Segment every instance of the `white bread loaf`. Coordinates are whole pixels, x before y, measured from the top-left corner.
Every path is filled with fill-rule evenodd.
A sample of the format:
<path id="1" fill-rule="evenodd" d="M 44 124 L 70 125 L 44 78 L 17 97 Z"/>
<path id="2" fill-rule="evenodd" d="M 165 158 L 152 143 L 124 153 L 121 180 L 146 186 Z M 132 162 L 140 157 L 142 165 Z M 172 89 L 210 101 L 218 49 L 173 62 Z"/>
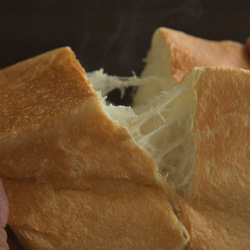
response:
<path id="1" fill-rule="evenodd" d="M 0 71 L 1 117 L 1 127 L 0 156 L 1 162 L 0 171 L 10 203 L 10 212 L 9 223 L 27 249 L 184 249 L 187 245 L 187 249 L 247 249 L 249 231 L 249 172 L 247 168 L 249 151 L 249 110 L 250 72 L 241 69 L 215 68 L 195 68 L 178 84 L 167 84 L 165 76 L 160 76 L 153 70 L 141 79 L 134 78 L 128 82 L 109 82 L 110 77 L 104 75 L 100 72 L 88 75 L 97 91 L 105 93 L 115 87 L 122 87 L 128 85 L 140 86 L 134 100 L 134 108 L 109 106 L 95 93 L 83 70 L 68 48 L 62 48 L 45 54 Z M 95 74 L 108 82 L 104 87 L 95 81 Z M 156 56 L 147 58 L 147 64 L 152 65 L 158 61 Z M 151 88 L 151 95 L 144 92 L 144 102 L 141 94 L 147 88 Z"/>
<path id="2" fill-rule="evenodd" d="M 139 87 L 133 99 L 133 109 L 125 107 L 117 107 L 109 106 L 105 108 L 114 121 L 118 121 L 118 124 L 127 127 L 130 133 L 137 142 L 155 161 L 161 175 L 168 175 L 168 182 L 171 182 L 176 190 L 184 194 L 189 192 L 191 176 L 194 174 L 189 170 L 194 169 L 194 163 L 195 159 L 192 152 L 193 138 L 188 135 L 193 127 L 193 114 L 195 110 L 194 106 L 196 101 L 186 83 L 190 84 L 188 78 L 178 81 L 192 69 L 197 66 L 215 66 L 227 69 L 237 69 L 241 68 L 250 69 L 250 58 L 244 46 L 238 42 L 228 41 L 216 42 L 195 37 L 181 32 L 166 28 L 160 28 L 156 30 L 152 39 L 152 44 L 147 57 L 145 67 L 140 78 L 133 77 L 125 81 L 116 77 L 104 74 L 102 70 L 95 72 L 88 73 L 89 78 L 93 84 L 96 91 L 101 91 L 103 96 L 113 89 L 118 88 L 123 92 L 123 87 L 134 86 Z M 198 80 L 200 74 L 198 70 L 195 76 Z M 185 65 L 182 60 L 186 61 Z M 174 73 L 178 71 L 178 75 Z"/>
<path id="3" fill-rule="evenodd" d="M 143 87 L 139 88 L 135 102 L 136 105 L 143 105 L 147 102 L 144 96 L 150 94 L 158 94 L 162 91 L 168 90 L 177 84 L 181 82 L 186 74 L 195 67 L 214 67 L 237 68 L 250 69 L 250 58 L 245 46 L 237 42 L 231 41 L 212 41 L 192 36 L 183 32 L 161 27 L 154 32 L 150 49 L 145 60 L 146 62 L 145 67 L 142 73 L 142 77 L 150 77 L 152 78 L 159 77 L 163 79 L 152 88 L 152 84 L 148 84 Z"/>
<path id="4" fill-rule="evenodd" d="M 184 223 L 190 234 L 190 242 L 187 249 L 248 249 L 250 242 L 248 235 L 250 235 L 249 190 L 250 175 L 249 170 L 249 141 L 250 137 L 249 118 L 250 75 L 248 70 L 238 68 L 250 68 L 249 58 L 243 45 L 231 41 L 219 42 L 213 42 L 193 37 L 186 34 L 168 29 L 160 28 L 155 33 L 150 51 L 146 60 L 147 63 L 140 79 L 133 78 L 125 83 L 116 79 L 115 88 L 119 84 L 123 86 L 138 86 L 138 91 L 134 98 L 134 107 L 137 117 L 131 111 L 130 115 L 126 114 L 128 124 L 123 123 L 139 144 L 155 161 L 161 174 L 167 176 L 168 181 L 179 195 L 174 198 L 182 203 L 181 221 Z M 194 66 L 193 61 L 199 66 L 211 66 L 213 62 L 216 67 L 204 68 L 195 68 L 180 82 L 173 72 L 178 72 L 183 76 Z M 181 63 L 180 58 L 186 58 L 191 64 L 178 68 Z M 198 54 L 193 52 L 193 43 L 200 48 L 207 47 Z M 177 58 L 172 50 L 179 50 Z M 169 36 L 174 41 L 167 42 Z M 186 47 L 180 44 L 186 41 Z M 89 76 L 94 80 L 93 73 Z M 115 79 L 110 78 L 110 83 Z M 179 38 L 179 46 L 176 44 Z M 104 75 L 103 79 L 109 77 Z M 179 64 L 174 62 L 179 60 Z M 112 109 L 110 113 L 112 117 Z"/>
<path id="5" fill-rule="evenodd" d="M 192 128 L 196 162 L 195 169 L 193 173 L 192 190 L 187 196 L 183 197 L 183 205 L 185 217 L 182 221 L 190 233 L 190 240 L 188 249 L 248 249 L 250 242 L 250 199 L 249 195 L 250 191 L 250 174 L 249 161 L 250 149 L 249 145 L 250 133 L 250 102 L 249 98 L 250 94 L 250 71 L 238 69 L 206 68 L 207 69 L 196 68 L 185 77 L 184 82 L 186 81 L 193 85 L 193 97 L 195 101 L 195 115 L 193 118 L 193 130 Z"/>
<path id="6" fill-rule="evenodd" d="M 181 82 L 183 78 L 192 68 L 201 66 L 206 67 L 214 67 L 214 66 L 230 68 L 238 68 L 249 69 L 250 65 L 250 59 L 246 47 L 240 43 L 226 40 L 224 41 L 213 41 L 193 36 L 183 32 L 167 28 L 161 27 L 154 32 L 151 44 L 151 48 L 148 53 L 146 60 L 146 65 L 142 73 L 142 76 L 148 76 L 155 75 L 163 77 L 173 77 L 176 82 Z"/>
<path id="7" fill-rule="evenodd" d="M 167 92 L 163 92 L 152 101 L 149 96 L 145 96 L 149 102 L 137 116 L 131 115 L 133 119 L 129 120 L 128 129 L 130 133 L 141 147 L 156 161 L 160 175 L 166 175 L 168 181 L 177 193 L 173 198 L 180 206 L 180 219 L 190 234 L 188 249 L 248 249 L 250 242 L 250 215 L 249 211 L 250 201 L 249 195 L 250 189 L 249 148 L 250 130 L 250 71 L 242 69 L 212 67 L 208 68 L 195 68 L 187 74 L 182 83 Z"/>
<path id="8" fill-rule="evenodd" d="M 1 177 L 5 186 L 10 206 L 9 223 L 26 249 L 149 249 L 155 248 L 182 249 L 187 243 L 189 239 L 188 233 L 174 212 L 168 200 L 167 185 L 158 175 L 154 161 L 138 146 L 125 128 L 117 125 L 106 115 L 102 108 L 99 96 L 95 93 L 82 68 L 69 48 L 62 48 L 25 61 L 0 71 L 1 92 L 0 113 L 1 117 L 0 168 Z"/>

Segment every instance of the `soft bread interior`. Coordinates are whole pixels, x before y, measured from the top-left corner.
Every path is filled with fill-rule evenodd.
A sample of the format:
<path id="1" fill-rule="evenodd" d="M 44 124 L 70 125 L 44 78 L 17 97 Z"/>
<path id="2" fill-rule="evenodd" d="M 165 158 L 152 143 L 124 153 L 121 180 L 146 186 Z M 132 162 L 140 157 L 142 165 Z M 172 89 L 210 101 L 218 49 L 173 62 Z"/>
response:
<path id="1" fill-rule="evenodd" d="M 152 38 L 151 44 L 151 48 L 148 53 L 147 57 L 145 60 L 146 64 L 144 70 L 143 68 L 142 77 L 150 76 L 155 75 L 153 76 L 163 77 L 168 79 L 168 83 L 164 84 L 167 85 L 175 84 L 175 80 L 172 74 L 171 69 L 172 60 L 170 52 L 170 46 L 167 46 L 164 37 L 161 32 L 161 29 L 157 29 L 154 34 Z"/>
<path id="2" fill-rule="evenodd" d="M 119 125 L 126 127 L 139 146 L 145 150 L 150 157 L 153 158 L 158 167 L 158 171 L 162 176 L 166 176 L 168 181 L 176 190 L 179 193 L 186 196 L 191 192 L 193 175 L 195 170 L 196 162 L 193 141 L 194 134 L 192 128 L 192 119 L 194 111 L 194 103 L 193 92 L 190 84 L 182 83 L 166 90 L 163 86 L 167 86 L 166 78 L 146 76 L 139 78 L 134 77 L 126 80 L 121 80 L 117 77 L 109 76 L 102 71 L 88 73 L 88 76 L 93 85 L 95 90 L 100 93 L 102 101 L 103 107 L 108 116 Z M 134 104 L 132 107 L 116 106 L 106 102 L 102 93 L 107 93 L 107 89 L 121 88 L 121 90 L 126 86 L 133 86 L 138 87 L 138 91 L 134 98 Z M 141 88 L 148 91 L 144 91 L 144 102 L 141 101 Z"/>
<path id="3" fill-rule="evenodd" d="M 135 140 L 154 160 L 157 165 L 160 174 L 167 177 L 169 182 L 175 188 L 177 192 L 187 196 L 190 192 L 193 184 L 192 180 L 196 166 L 194 139 L 193 122 L 192 120 L 195 112 L 195 98 L 192 84 L 189 79 L 184 77 L 193 67 L 214 66 L 238 68 L 250 68 L 249 59 L 244 51 L 244 46 L 234 42 L 225 41 L 221 42 L 215 42 L 197 38 L 181 32 L 159 27 L 154 33 L 152 38 L 151 47 L 145 60 L 146 63 L 140 78 L 134 77 L 125 79 L 116 77 L 108 76 L 101 71 L 94 72 L 89 75 L 96 91 L 101 91 L 103 98 L 111 89 L 119 88 L 124 94 L 124 88 L 130 86 L 137 87 L 137 91 L 134 97 L 132 108 L 119 106 L 115 107 L 103 101 L 104 108 L 111 118 L 121 125 L 126 127 Z"/>
<path id="4" fill-rule="evenodd" d="M 127 79 L 109 76 L 100 71 L 89 74 L 90 79 L 94 85 L 95 91 L 100 91 L 103 98 L 111 89 L 119 88 L 124 94 L 124 88 L 130 86 L 137 87 L 137 91 L 134 97 L 132 107 L 114 106 L 103 101 L 105 112 L 118 124 L 126 127 L 135 140 L 154 160 L 157 165 L 160 174 L 167 177 L 169 182 L 175 188 L 177 192 L 187 196 L 190 192 L 193 184 L 192 180 L 196 166 L 194 139 L 193 122 L 192 120 L 195 112 L 195 98 L 192 84 L 188 78 L 183 78 L 193 67 L 214 66 L 238 68 L 250 68 L 249 59 L 244 50 L 244 46 L 234 42 L 225 41 L 219 42 L 215 42 L 197 38 L 181 32 L 165 28 L 159 28 L 154 33 L 152 38 L 151 47 L 145 60 L 146 63 L 140 78 L 136 77 L 128 78 Z"/>

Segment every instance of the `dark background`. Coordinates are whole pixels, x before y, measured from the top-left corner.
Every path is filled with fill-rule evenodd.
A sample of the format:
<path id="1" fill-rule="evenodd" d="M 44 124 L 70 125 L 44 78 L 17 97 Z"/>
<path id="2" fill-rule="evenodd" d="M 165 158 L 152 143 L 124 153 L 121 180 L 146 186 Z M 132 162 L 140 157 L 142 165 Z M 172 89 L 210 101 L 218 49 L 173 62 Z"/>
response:
<path id="1" fill-rule="evenodd" d="M 214 0 L 135 0 L 132 1 L 123 0 L 18 0 L 0 0 L 0 69 L 17 62 L 58 47 L 65 46 L 70 46 L 75 52 L 80 61 L 88 72 L 103 67 L 107 73 L 112 74 L 129 76 L 134 70 L 138 75 L 143 67 L 142 60 L 145 56 L 150 46 L 150 40 L 155 29 L 162 26 L 180 30 L 201 37 L 214 40 L 223 40 L 227 39 L 234 40 L 244 43 L 246 38 L 250 35 L 250 0 L 230 0 L 226 1 Z"/>

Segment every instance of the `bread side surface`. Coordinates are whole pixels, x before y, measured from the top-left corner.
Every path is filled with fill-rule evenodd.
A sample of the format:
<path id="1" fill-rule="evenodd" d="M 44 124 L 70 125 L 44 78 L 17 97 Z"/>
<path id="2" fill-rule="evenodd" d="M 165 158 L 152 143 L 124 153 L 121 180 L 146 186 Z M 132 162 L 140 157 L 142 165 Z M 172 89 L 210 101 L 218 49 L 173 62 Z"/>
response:
<path id="1" fill-rule="evenodd" d="M 250 69 L 250 59 L 245 46 L 237 42 L 229 41 L 213 41 L 200 38 L 182 32 L 167 28 L 158 28 L 155 32 L 152 41 L 151 48 L 146 59 L 147 63 L 142 74 L 145 75 L 154 75 L 163 76 L 170 71 L 173 77 L 177 82 L 181 82 L 183 78 L 193 67 L 204 66 L 208 67 L 213 66 L 232 68 L 239 68 Z M 156 57 L 161 64 L 154 63 Z M 157 69 L 150 65 L 158 65 Z M 162 53 L 158 52 L 162 51 Z"/>
<path id="2" fill-rule="evenodd" d="M 153 161 L 147 157 L 145 153 L 137 147 L 125 128 L 116 126 L 104 113 L 97 94 L 93 91 L 92 86 L 85 76 L 85 72 L 80 66 L 72 51 L 64 49 L 54 52 L 59 55 L 48 66 L 52 54 L 44 54 L 41 61 L 41 68 L 46 64 L 45 69 L 34 75 L 32 67 L 37 67 L 36 63 L 29 67 L 30 61 L 17 65 L 16 73 L 17 79 L 13 78 L 12 72 L 13 68 L 7 68 L 1 72 L 8 80 L 3 83 L 10 86 L 1 90 L 1 142 L 0 146 L 1 174 L 16 178 L 36 178 L 43 183 L 53 181 L 54 185 L 65 185 L 69 180 L 68 175 L 72 179 L 68 185 L 72 187 L 85 184 L 78 178 L 93 180 L 104 177 L 130 178 L 130 175 L 144 176 L 150 183 L 154 182 L 154 172 Z M 130 151 L 129 158 L 134 160 L 132 164 L 128 164 L 128 159 L 123 155 L 117 153 L 120 149 Z M 147 164 L 143 166 L 134 167 L 137 161 L 144 161 L 146 158 Z M 102 155 L 114 155 L 106 158 Z M 26 74 L 30 71 L 30 79 Z M 43 57 L 48 58 L 47 64 Z M 76 183 L 74 178 L 79 179 Z"/>
<path id="3" fill-rule="evenodd" d="M 189 237 L 187 232 L 173 211 L 168 200 L 167 190 L 158 176 L 154 161 L 138 146 L 125 128 L 117 125 L 111 120 L 103 110 L 99 97 L 94 91 L 91 84 L 87 79 L 84 71 L 69 48 L 61 48 L 15 65 L 0 71 L 1 86 L 0 93 L 1 99 L 0 172 L 10 204 L 9 224 L 15 231 L 24 245 L 28 249 L 90 249 L 97 248 L 108 249 L 112 248 L 123 249 L 132 248 L 139 249 L 156 244 L 159 249 L 180 249 L 186 245 Z"/>
<path id="4" fill-rule="evenodd" d="M 196 116 L 194 120 L 194 127 L 196 136 L 197 168 L 195 172 L 194 179 L 193 192 L 191 196 L 185 200 L 186 215 L 189 222 L 185 225 L 188 227 L 191 237 L 189 249 L 248 249 L 250 242 L 250 215 L 249 211 L 250 201 L 249 195 L 250 189 L 249 149 L 250 129 L 249 119 L 250 117 L 250 104 L 249 100 L 250 92 L 250 72 L 246 70 L 236 69 L 208 68 L 202 70 L 197 82 L 197 93 Z M 194 69 L 194 71 L 200 71 L 200 69 Z"/>
<path id="5" fill-rule="evenodd" d="M 17 233 L 22 242 L 27 249 L 99 249 L 181 249 L 186 245 L 188 238 L 188 234 L 173 212 L 172 208 L 166 198 L 165 192 L 157 187 L 147 186 L 125 180 L 121 180 L 117 181 L 113 180 L 103 181 L 93 184 L 87 190 L 59 189 L 55 189 L 49 185 L 39 184 L 32 181 L 25 181 L 18 183 L 14 180 L 5 180 L 6 189 L 13 189 L 12 196 L 16 190 L 19 194 L 17 197 L 10 197 L 11 201 L 15 198 L 15 202 L 10 203 L 10 209 L 18 212 L 11 216 L 9 223 L 13 224 L 13 228 Z M 17 214 L 22 212 L 22 217 Z"/>

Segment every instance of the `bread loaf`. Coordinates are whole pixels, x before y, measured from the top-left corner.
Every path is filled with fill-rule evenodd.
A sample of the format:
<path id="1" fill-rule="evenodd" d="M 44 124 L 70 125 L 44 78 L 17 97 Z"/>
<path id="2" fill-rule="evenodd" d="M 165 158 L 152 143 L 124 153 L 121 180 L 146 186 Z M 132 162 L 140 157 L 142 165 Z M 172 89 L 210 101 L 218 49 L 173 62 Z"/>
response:
<path id="1" fill-rule="evenodd" d="M 188 233 L 174 212 L 168 200 L 167 190 L 162 178 L 158 175 L 154 161 L 140 148 L 129 134 L 126 128 L 116 125 L 103 111 L 99 97 L 94 91 L 91 84 L 87 79 L 84 71 L 69 48 L 61 48 L 15 65 L 0 71 L 1 93 L 1 139 L 0 143 L 1 175 L 9 200 L 10 208 L 9 223 L 26 249 L 136 249 L 157 248 L 180 249 L 186 245 L 189 238 Z"/>
<path id="2" fill-rule="evenodd" d="M 193 172 L 193 178 L 189 185 L 192 185 L 191 192 L 185 196 L 182 196 L 185 219 L 181 220 L 189 231 L 190 235 L 190 240 L 188 249 L 248 249 L 250 242 L 250 215 L 249 211 L 250 201 L 249 195 L 250 189 L 249 148 L 250 130 L 249 117 L 250 119 L 250 103 L 249 99 L 250 93 L 250 71 L 239 69 L 207 68 L 196 68 L 189 73 L 184 79 L 193 85 L 193 97 L 195 101 L 193 121 L 193 138 L 196 162 Z"/>
<path id="3" fill-rule="evenodd" d="M 192 36 L 183 32 L 167 28 L 161 27 L 156 30 L 153 35 L 150 49 L 145 60 L 146 63 L 141 75 L 143 77 L 151 77 L 151 82 L 142 86 L 138 89 L 136 98 L 134 99 L 135 105 L 143 105 L 148 102 L 144 96 L 147 95 L 157 96 L 161 91 L 167 91 L 177 84 L 181 82 L 186 74 L 195 67 L 214 67 L 237 68 L 250 69 L 250 58 L 246 47 L 238 42 L 224 40 L 226 41 L 212 41 Z M 161 80 L 155 81 L 156 78 Z"/>
<path id="4" fill-rule="evenodd" d="M 230 68 L 240 68 L 249 69 L 250 65 L 250 59 L 245 46 L 237 42 L 227 40 L 223 41 L 213 41 L 193 36 L 183 32 L 163 27 L 161 27 L 154 32 L 151 44 L 151 48 L 148 53 L 146 60 L 146 65 L 142 73 L 143 76 L 154 75 L 172 78 L 179 83 L 183 78 L 192 68 L 201 66 L 206 67 L 216 66 Z"/>
<path id="5" fill-rule="evenodd" d="M 170 181 L 178 194 L 174 199 L 182 201 L 182 221 L 190 233 L 190 241 L 187 249 L 248 249 L 250 242 L 248 235 L 250 235 L 249 190 L 250 175 L 249 168 L 249 158 L 250 150 L 249 145 L 250 135 L 249 116 L 250 118 L 249 101 L 250 91 L 249 70 L 243 70 L 250 68 L 249 56 L 244 45 L 232 41 L 215 42 L 194 37 L 181 32 L 164 28 L 160 28 L 155 32 L 142 76 L 160 80 L 139 87 L 135 100 L 135 106 L 142 107 L 146 105 L 150 95 L 159 98 L 167 95 L 172 96 L 167 100 L 172 100 L 168 106 L 163 104 L 163 99 L 158 101 L 162 108 L 164 120 L 168 119 L 174 124 L 168 132 L 169 126 L 165 125 L 165 131 L 158 135 L 159 140 L 165 139 L 166 143 L 159 147 L 165 149 L 171 140 L 171 135 L 176 139 L 177 147 L 163 156 L 167 163 L 172 159 L 173 164 L 164 164 L 162 161 L 156 165 L 161 166 L 159 170 L 162 174 L 167 173 L 169 183 Z M 197 66 L 204 67 L 192 69 Z M 165 78 L 165 84 L 161 80 Z"/>
<path id="6" fill-rule="evenodd" d="M 249 150 L 250 128 L 249 124 L 250 110 L 250 71 L 242 69 L 217 67 L 196 67 L 187 74 L 183 81 L 168 91 L 162 92 L 150 101 L 150 94 L 144 98 L 149 101 L 147 105 L 134 107 L 137 116 L 132 116 L 128 126 L 129 132 L 148 155 L 154 159 L 162 176 L 167 176 L 167 180 L 175 191 L 172 199 L 179 204 L 181 222 L 185 225 L 190 235 L 190 241 L 187 249 L 248 249 L 250 242 L 248 235 L 250 234 L 249 191 L 250 174 L 249 167 Z M 144 79 L 145 84 L 149 83 Z"/>
<path id="7" fill-rule="evenodd" d="M 176 31 L 162 28 L 155 33 L 145 69 L 140 78 L 134 77 L 125 82 L 118 78 L 105 75 L 102 71 L 86 74 L 69 48 L 61 48 L 22 62 L 0 71 L 0 114 L 1 120 L 0 160 L 0 172 L 10 204 L 9 223 L 26 249 L 227 249 L 247 249 L 250 243 L 249 182 L 249 148 L 248 143 L 250 135 L 249 118 L 250 72 L 244 68 L 249 68 L 249 60 L 242 45 L 231 42 L 213 42 L 201 40 Z M 122 89 L 127 86 L 138 86 L 132 107 L 115 106 L 106 102 L 104 97 L 108 91 L 118 87 Z M 194 45 L 201 50 L 194 53 Z M 209 57 L 199 55 L 209 52 Z M 184 58 L 188 63 L 181 64 Z"/>

